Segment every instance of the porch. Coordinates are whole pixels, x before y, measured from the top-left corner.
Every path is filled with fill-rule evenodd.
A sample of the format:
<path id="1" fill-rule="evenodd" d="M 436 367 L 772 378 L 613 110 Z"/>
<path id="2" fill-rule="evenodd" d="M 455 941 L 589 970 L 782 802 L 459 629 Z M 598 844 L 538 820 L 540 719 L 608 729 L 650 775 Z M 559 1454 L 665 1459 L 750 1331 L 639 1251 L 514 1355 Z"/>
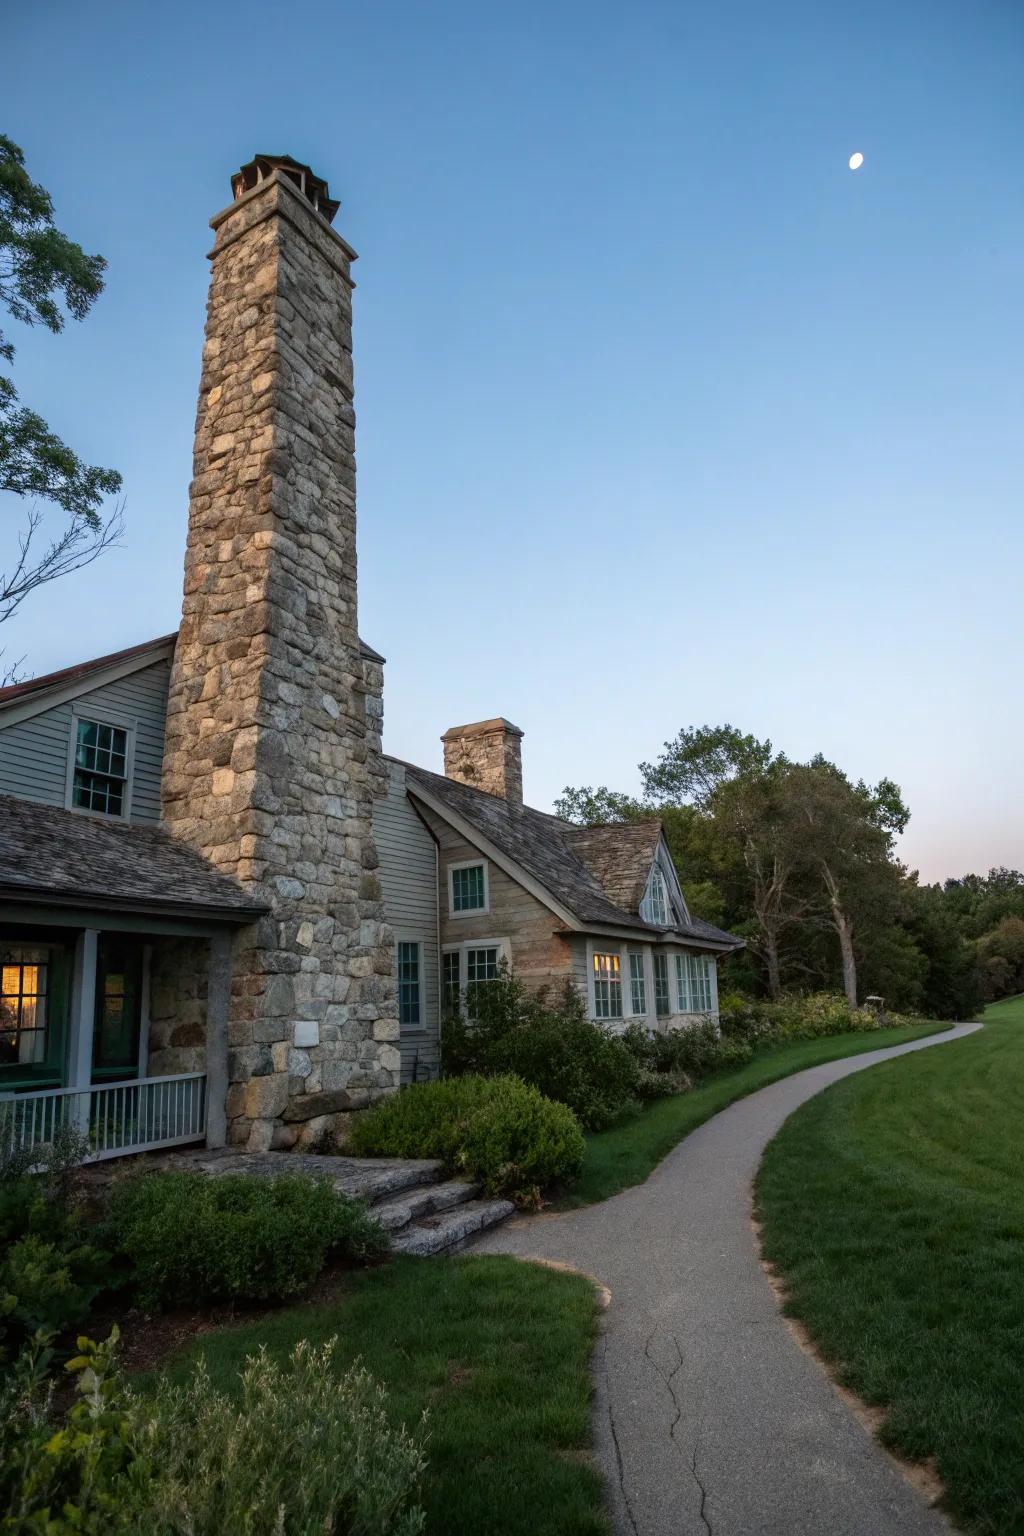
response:
<path id="1" fill-rule="evenodd" d="M 107 823 L 74 812 L 0 798 L 0 1149 L 41 1147 L 65 1126 L 88 1138 L 90 1161 L 199 1142 L 218 1147 L 224 1143 L 232 943 L 236 931 L 266 911 L 237 886 L 159 828 Z"/>

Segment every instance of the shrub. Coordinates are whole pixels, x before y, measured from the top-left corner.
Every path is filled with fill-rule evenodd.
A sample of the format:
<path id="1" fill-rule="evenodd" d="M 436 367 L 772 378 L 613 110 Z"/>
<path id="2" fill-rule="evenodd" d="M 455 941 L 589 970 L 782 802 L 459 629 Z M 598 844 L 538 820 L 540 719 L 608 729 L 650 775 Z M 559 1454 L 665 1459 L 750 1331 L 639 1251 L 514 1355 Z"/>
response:
<path id="1" fill-rule="evenodd" d="M 0 1135 L 4 1150 L 0 1158 L 0 1359 L 18 1351 L 38 1328 L 58 1333 L 81 1323 L 94 1297 L 114 1280 L 111 1257 L 88 1228 L 74 1199 L 73 1175 L 88 1146 L 84 1139 L 65 1129 L 47 1146 L 26 1148 Z"/>
<path id="2" fill-rule="evenodd" d="M 650 1033 L 637 1026 L 630 1026 L 623 1037 L 628 1047 L 645 1069 L 662 1077 L 666 1083 L 665 1092 L 676 1092 L 690 1085 L 693 1079 L 704 1077 L 715 1071 L 741 1065 L 751 1058 L 752 1048 L 743 1042 L 723 1037 L 712 1019 L 708 1018 L 662 1033 Z"/>
<path id="3" fill-rule="evenodd" d="M 585 1143 L 577 1119 L 566 1105 L 548 1100 L 535 1088 L 512 1076 L 485 1077 L 471 1075 L 412 1085 L 360 1114 L 352 1129 L 352 1150 L 367 1155 L 441 1158 L 449 1169 L 479 1182 L 488 1196 L 506 1192 L 524 1200 L 549 1183 L 574 1177 L 582 1164 Z"/>
<path id="4" fill-rule="evenodd" d="M 417 1536 L 425 1517 L 414 1501 L 423 1462 L 424 1426 L 412 1433 L 391 1427 L 385 1392 L 358 1366 L 338 1374 L 333 1340 L 319 1351 L 301 1342 L 282 1367 L 261 1351 L 242 1370 L 238 1402 L 214 1389 L 201 1361 L 186 1386 L 177 1389 L 162 1381 L 153 1399 L 141 1400 L 123 1385 L 113 1364 L 116 1333 L 102 1346 L 80 1338 L 80 1355 L 72 1362 L 78 1399 L 57 1433 L 49 1419 L 52 1401 L 43 1383 L 45 1363 L 40 1346 L 25 1356 L 18 1377 L 0 1403 L 0 1502 L 7 1513 L 2 1529 L 14 1536 L 139 1536 L 298 1536 L 327 1531 L 336 1536 Z"/>
<path id="5" fill-rule="evenodd" d="M 444 1025 L 442 1058 L 445 1074 L 514 1075 L 538 1089 L 547 1098 L 568 1105 L 587 1130 L 601 1130 L 637 1106 L 639 1075 L 638 1064 L 617 1034 L 587 1018 L 579 992 L 569 984 L 556 1005 L 550 1003 L 547 992 L 532 995 L 504 964 L 498 977 L 474 998 L 476 1016 L 471 1021 L 461 1016 L 449 1018 Z"/>
<path id="6" fill-rule="evenodd" d="M 328 1181 L 301 1176 L 249 1177 L 237 1173 L 211 1178 L 185 1172 L 138 1174 L 115 1186 L 111 1200 L 111 1232 L 133 1269 L 134 1283 L 142 1304 L 203 1303 L 213 1300 L 278 1300 L 306 1289 L 319 1274 L 332 1251 L 363 1259 L 385 1249 L 387 1240 L 358 1203 L 338 1195 Z"/>

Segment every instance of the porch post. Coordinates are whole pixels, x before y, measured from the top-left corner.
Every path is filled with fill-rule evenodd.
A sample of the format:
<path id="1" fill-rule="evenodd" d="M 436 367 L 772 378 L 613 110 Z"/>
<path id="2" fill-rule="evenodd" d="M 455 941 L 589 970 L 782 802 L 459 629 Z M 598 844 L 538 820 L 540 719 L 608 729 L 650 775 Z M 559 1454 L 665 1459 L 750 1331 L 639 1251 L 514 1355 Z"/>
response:
<path id="1" fill-rule="evenodd" d="M 226 1140 L 226 1096 L 228 1084 L 228 1023 L 231 989 L 231 972 L 232 934 L 220 933 L 210 939 L 210 958 L 207 991 L 206 1042 L 206 1104 L 207 1122 L 206 1145 L 212 1148 L 224 1147 Z"/>
<path id="2" fill-rule="evenodd" d="M 91 1084 L 96 995 L 98 930 L 88 928 L 78 933 L 75 949 L 71 991 L 67 1086 L 81 1091 L 84 1096 L 75 1100 L 71 1123 L 83 1134 L 88 1134 L 90 1115 L 89 1089 Z"/>

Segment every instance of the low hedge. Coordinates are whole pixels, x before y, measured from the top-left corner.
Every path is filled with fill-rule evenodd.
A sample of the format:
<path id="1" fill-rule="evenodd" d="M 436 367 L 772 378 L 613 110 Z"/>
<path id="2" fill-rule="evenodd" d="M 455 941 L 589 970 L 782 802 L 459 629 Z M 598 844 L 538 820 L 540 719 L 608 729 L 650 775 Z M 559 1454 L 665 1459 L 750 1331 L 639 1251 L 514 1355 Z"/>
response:
<path id="1" fill-rule="evenodd" d="M 724 995 L 720 1001 L 720 1022 L 722 1034 L 727 1039 L 745 1042 L 753 1046 L 797 1039 L 826 1037 L 852 1032 L 905 1026 L 914 1022 L 911 1018 L 891 1012 L 880 1013 L 868 1008 L 852 1009 L 844 997 L 827 992 L 803 995 L 791 995 L 774 1001 L 751 999 L 738 994 Z"/>
<path id="2" fill-rule="evenodd" d="M 131 1176 L 114 1187 L 111 1198 L 109 1231 L 121 1254 L 128 1260 L 140 1303 L 154 1307 L 225 1300 L 278 1300 L 305 1290 L 318 1277 L 331 1253 L 364 1259 L 387 1249 L 387 1239 L 358 1202 L 339 1196 L 327 1180 L 298 1175 L 252 1177 L 240 1174 L 209 1177 L 187 1172 L 160 1172 Z"/>
<path id="3" fill-rule="evenodd" d="M 548 1100 L 535 1088 L 510 1075 L 490 1077 L 469 1075 L 409 1086 L 356 1117 L 351 1134 L 351 1150 L 361 1155 L 440 1158 L 449 1170 L 478 1182 L 488 1196 L 508 1193 L 522 1202 L 532 1201 L 546 1184 L 575 1177 L 583 1163 L 584 1141 L 577 1118 L 566 1105 Z"/>

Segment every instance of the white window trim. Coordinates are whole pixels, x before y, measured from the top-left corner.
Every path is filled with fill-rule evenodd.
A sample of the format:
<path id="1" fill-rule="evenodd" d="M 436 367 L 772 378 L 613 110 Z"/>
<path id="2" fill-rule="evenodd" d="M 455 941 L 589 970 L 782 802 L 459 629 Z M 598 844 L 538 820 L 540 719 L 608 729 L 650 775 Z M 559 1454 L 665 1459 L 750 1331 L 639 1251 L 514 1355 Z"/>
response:
<path id="1" fill-rule="evenodd" d="M 670 1000 L 674 996 L 676 1013 L 692 1017 L 718 1017 L 717 964 L 715 956 L 702 952 L 677 949 L 671 952 L 669 969 L 670 975 Z M 681 958 L 685 959 L 694 958 L 702 961 L 706 967 L 710 1005 L 708 1009 L 695 1009 L 688 1004 L 692 1001 L 687 994 L 685 1001 L 679 985 L 679 969 L 678 962 Z"/>
<path id="2" fill-rule="evenodd" d="M 587 943 L 587 998 L 588 1016 L 593 1021 L 614 1026 L 640 1022 L 650 1025 L 654 1017 L 653 990 L 653 961 L 650 946 L 611 940 L 589 939 Z M 623 1011 L 621 1016 L 612 1018 L 597 1018 L 594 961 L 595 954 L 615 954 L 619 956 Z M 633 1011 L 631 978 L 629 957 L 630 952 L 644 954 L 645 1009 L 641 1014 Z"/>
<path id="3" fill-rule="evenodd" d="M 467 951 L 471 949 L 497 948 L 498 952 L 498 963 L 504 960 L 511 965 L 511 949 L 509 937 L 474 938 L 442 945 L 442 954 L 459 953 L 459 984 L 460 994 L 464 994 L 467 984 Z M 442 987 L 443 985 L 443 961 L 442 963 Z"/>
<path id="4" fill-rule="evenodd" d="M 130 822 L 133 802 L 134 775 L 137 720 L 101 706 L 91 707 L 87 701 L 72 703 L 67 760 L 65 795 L 65 808 L 82 815 L 110 821 Z M 78 724 L 82 720 L 110 726 L 126 731 L 126 769 L 123 808 L 119 816 L 73 805 L 73 796 Z"/>
<path id="5" fill-rule="evenodd" d="M 655 854 L 648 880 L 640 906 L 640 914 L 643 920 L 656 927 L 674 927 L 689 921 L 689 915 L 678 874 L 666 849 L 660 843 Z M 654 869 L 659 871 L 663 880 L 668 908 L 668 922 L 664 925 L 658 923 L 648 917 L 646 911 Z"/>
<path id="6" fill-rule="evenodd" d="M 446 867 L 446 877 L 448 912 L 450 918 L 458 920 L 481 917 L 490 914 L 490 886 L 488 860 L 481 857 L 449 863 Z M 454 905 L 454 886 L 453 875 L 457 870 L 482 867 L 483 871 L 484 905 L 461 911 L 456 911 Z"/>

